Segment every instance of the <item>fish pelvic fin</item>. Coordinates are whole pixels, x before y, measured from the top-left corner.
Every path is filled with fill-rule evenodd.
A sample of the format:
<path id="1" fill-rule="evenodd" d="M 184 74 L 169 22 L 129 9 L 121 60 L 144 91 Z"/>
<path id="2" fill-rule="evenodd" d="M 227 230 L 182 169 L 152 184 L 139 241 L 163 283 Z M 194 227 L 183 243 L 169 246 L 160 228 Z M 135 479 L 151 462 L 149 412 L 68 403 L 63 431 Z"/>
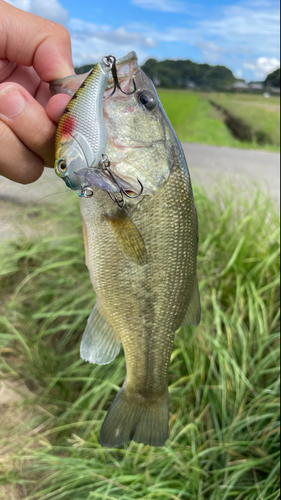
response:
<path id="1" fill-rule="evenodd" d="M 184 323 L 187 325 L 198 326 L 201 320 L 201 307 L 199 290 L 197 278 L 193 288 L 193 292 L 191 298 L 185 318 Z"/>
<path id="2" fill-rule="evenodd" d="M 149 400 L 134 394 L 127 394 L 124 386 L 117 395 L 108 412 L 100 433 L 99 441 L 102 447 L 116 448 L 132 440 L 136 442 L 156 447 L 163 447 L 169 436 L 169 398 L 168 389 L 165 396 L 160 399 Z"/>
<path id="3" fill-rule="evenodd" d="M 120 249 L 127 259 L 139 265 L 144 265 L 147 261 L 147 253 L 144 241 L 140 233 L 129 214 L 125 209 L 120 210 L 113 216 L 105 214 L 105 218 L 108 222 L 111 227 L 112 231 L 115 236 L 118 243 Z"/>
<path id="4" fill-rule="evenodd" d="M 103 365 L 111 363 L 117 356 L 120 350 L 121 342 L 111 326 L 106 319 L 98 303 L 97 303 L 92 311 L 82 338 L 80 352 L 81 358 L 88 362 Z"/>

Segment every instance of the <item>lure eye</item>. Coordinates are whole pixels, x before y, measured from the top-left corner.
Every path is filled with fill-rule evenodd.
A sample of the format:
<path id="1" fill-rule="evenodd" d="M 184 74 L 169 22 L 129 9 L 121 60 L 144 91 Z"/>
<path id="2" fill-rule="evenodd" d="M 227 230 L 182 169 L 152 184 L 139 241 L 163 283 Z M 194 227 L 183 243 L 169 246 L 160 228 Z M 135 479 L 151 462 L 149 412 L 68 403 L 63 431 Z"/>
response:
<path id="1" fill-rule="evenodd" d="M 67 169 L 67 161 L 66 163 L 65 159 L 58 159 L 56 163 L 55 170 L 58 176 L 62 176 L 62 177 L 66 175 Z"/>
<path id="2" fill-rule="evenodd" d="M 58 165 L 58 168 L 63 172 L 67 169 L 67 165 L 65 161 L 63 160 L 61 160 Z"/>
<path id="3" fill-rule="evenodd" d="M 152 93 L 151 93 L 147 91 L 143 91 L 145 92 L 141 92 L 138 97 L 139 102 L 149 111 L 152 111 L 156 109 L 157 105 L 157 103 Z"/>

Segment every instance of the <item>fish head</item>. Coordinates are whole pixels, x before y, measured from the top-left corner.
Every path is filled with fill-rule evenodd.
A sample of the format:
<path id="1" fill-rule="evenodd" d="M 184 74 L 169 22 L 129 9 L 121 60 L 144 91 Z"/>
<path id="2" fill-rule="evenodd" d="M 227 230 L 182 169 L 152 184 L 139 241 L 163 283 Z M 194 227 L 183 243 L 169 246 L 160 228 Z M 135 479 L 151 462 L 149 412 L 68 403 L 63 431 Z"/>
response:
<path id="1" fill-rule="evenodd" d="M 173 164 L 176 136 L 162 106 L 153 83 L 141 69 L 135 52 L 131 52 L 126 56 L 116 61 L 116 67 L 118 79 L 118 83 L 116 87 L 116 78 L 109 76 L 104 92 L 99 94 L 102 100 L 102 114 L 106 131 L 106 145 L 105 156 L 109 161 L 113 177 L 101 168 L 91 168 L 94 166 L 98 167 L 90 142 L 87 125 L 95 118 L 87 116 L 86 124 L 81 122 L 85 119 L 84 113 L 74 115 L 72 105 L 67 107 L 61 119 L 58 129 L 56 144 L 56 158 L 55 171 L 66 183 L 71 189 L 82 190 L 86 186 L 95 186 L 110 192 L 118 192 L 120 186 L 128 194 L 133 194 L 139 193 L 141 183 L 143 196 L 152 194 L 168 180 Z M 55 81 L 51 85 L 51 93 L 63 92 L 74 96 L 76 105 L 81 104 L 85 96 L 84 90 L 79 91 L 79 97 L 74 95 L 83 81 L 91 78 L 91 74 L 86 74 Z M 136 203 L 143 198 L 139 196 Z M 117 179 L 117 183 L 112 179 Z"/>
<path id="2" fill-rule="evenodd" d="M 107 133 L 107 148 L 106 152 L 111 164 L 112 171 L 118 176 L 121 184 L 126 182 L 132 192 L 139 192 L 139 180 L 144 188 L 143 194 L 151 194 L 167 181 L 171 168 L 171 160 L 175 139 L 173 130 L 162 106 L 153 83 L 140 68 L 136 54 L 132 52 L 116 62 L 118 80 L 120 85 L 112 95 L 114 84 L 113 79 L 109 79 L 104 95 L 103 110 Z"/>

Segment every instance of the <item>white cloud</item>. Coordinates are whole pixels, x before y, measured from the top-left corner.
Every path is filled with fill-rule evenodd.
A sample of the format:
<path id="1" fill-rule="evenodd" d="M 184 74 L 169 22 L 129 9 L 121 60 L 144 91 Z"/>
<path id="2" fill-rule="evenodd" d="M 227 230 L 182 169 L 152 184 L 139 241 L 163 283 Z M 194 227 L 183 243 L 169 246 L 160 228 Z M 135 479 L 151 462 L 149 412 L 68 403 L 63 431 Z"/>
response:
<path id="1" fill-rule="evenodd" d="M 257 71 L 261 75 L 267 71 L 257 67 L 256 62 L 261 56 L 269 60 L 280 60 L 280 16 L 279 3 L 275 0 L 246 0 L 239 3 L 223 6 L 219 8 L 210 6 L 207 12 L 200 16 L 186 17 L 186 24 L 179 27 L 169 27 L 160 31 L 157 27 L 135 24 L 134 28 L 144 35 L 150 35 L 159 45 L 163 43 L 176 43 L 181 44 L 181 54 L 185 50 L 188 59 L 189 48 L 196 47 L 201 53 L 197 60 L 205 61 L 211 64 L 221 64 L 231 68 L 234 72 L 239 68 L 243 68 L 243 63 L 250 63 L 245 69 L 246 77 L 253 78 L 253 71 Z"/>
<path id="2" fill-rule="evenodd" d="M 58 23 L 65 24 L 68 22 L 68 11 L 56 0 L 7 0 L 11 5 L 27 12 L 32 13 Z"/>
<path id="3" fill-rule="evenodd" d="M 68 25 L 72 38 L 87 41 L 92 38 L 96 40 L 102 40 L 108 42 L 112 45 L 117 46 L 129 44 L 136 46 L 151 47 L 155 47 L 156 44 L 151 37 L 143 35 L 139 33 L 128 31 L 123 27 L 113 30 L 108 25 L 99 25 L 92 23 L 84 22 L 79 19 L 71 19 Z"/>
<path id="4" fill-rule="evenodd" d="M 147 54 L 144 49 L 155 47 L 156 43 L 150 36 L 146 36 L 133 30 L 133 31 L 120 27 L 118 29 L 112 30 L 110 26 L 106 25 L 98 25 L 93 23 L 85 22 L 80 19 L 71 19 L 68 26 L 72 38 L 72 42 L 74 63 L 77 66 L 101 60 L 102 56 L 112 53 L 113 49 L 115 57 L 121 57 L 133 50 L 136 51 L 141 62 L 147 59 Z"/>
<path id="5" fill-rule="evenodd" d="M 6 2 L 15 7 L 25 11 L 29 12 L 31 1 L 32 0 L 5 0 Z"/>
<path id="6" fill-rule="evenodd" d="M 62 7 L 62 5 L 56 0 L 34 0 L 31 2 L 32 6 L 32 13 L 33 13 L 51 20 L 62 24 L 66 24 L 68 20 L 68 11 Z"/>
<path id="7" fill-rule="evenodd" d="M 159 41 L 172 42 L 181 42 L 185 41 L 191 45 L 196 45 L 201 44 L 201 49 L 211 52 L 230 52 L 243 53 L 251 51 L 253 53 L 261 52 L 266 53 L 275 58 L 279 52 L 280 14 L 276 2 L 258 2 L 257 6 L 250 2 L 246 2 L 242 4 L 226 6 L 222 11 L 213 13 L 210 8 L 208 16 L 195 20 L 190 21 L 186 28 L 181 28 L 173 27 L 160 31 L 151 29 L 151 27 L 144 27 L 143 32 L 150 31 L 152 38 Z"/>
<path id="8" fill-rule="evenodd" d="M 272 72 L 276 69 L 280 67 L 280 60 L 273 58 L 259 57 L 257 60 L 249 62 L 245 62 L 244 65 L 245 69 L 250 69 L 258 79 L 264 80 L 267 75 Z"/>
<path id="9" fill-rule="evenodd" d="M 204 56 L 205 60 L 209 63 L 214 64 L 218 63 L 221 59 L 223 54 L 227 52 L 223 47 L 220 47 L 214 43 L 210 41 L 203 41 L 195 44 L 196 47 L 199 48 Z"/>
<path id="10" fill-rule="evenodd" d="M 237 68 L 243 68 L 246 77 L 261 79 L 278 65 L 280 56 L 279 49 L 280 18 L 279 3 L 275 0 L 234 0 L 232 5 L 217 6 L 211 3 L 206 10 L 200 2 L 195 4 L 186 0 L 130 0 L 132 4 L 144 9 L 166 12 L 168 19 L 174 19 L 169 13 L 182 13 L 180 26 L 172 24 L 162 30 L 156 16 L 150 16 L 150 25 L 135 23 L 111 26 L 91 23 L 78 19 L 68 19 L 68 13 L 57 0 L 6 0 L 11 4 L 29 12 L 35 13 L 52 20 L 66 24 L 72 36 L 74 60 L 76 65 L 93 62 L 101 59 L 102 55 L 114 52 L 118 58 L 134 49 L 138 54 L 141 62 L 150 57 L 164 58 L 171 54 L 171 44 L 176 44 L 181 52 L 173 54 L 175 58 L 190 58 L 190 53 L 194 54 L 193 46 L 197 48 L 197 60 L 207 62 L 211 64 L 223 64 L 231 68 L 238 75 Z M 158 51 L 151 50 L 158 45 Z"/>
<path id="11" fill-rule="evenodd" d="M 237 69 L 235 73 L 234 73 L 236 78 L 241 79 L 243 78 L 243 71 L 241 69 Z"/>
<path id="12" fill-rule="evenodd" d="M 186 3 L 182 1 L 178 0 L 132 0 L 131 2 L 132 4 L 147 10 L 151 10 L 167 12 L 185 12 L 187 9 Z"/>

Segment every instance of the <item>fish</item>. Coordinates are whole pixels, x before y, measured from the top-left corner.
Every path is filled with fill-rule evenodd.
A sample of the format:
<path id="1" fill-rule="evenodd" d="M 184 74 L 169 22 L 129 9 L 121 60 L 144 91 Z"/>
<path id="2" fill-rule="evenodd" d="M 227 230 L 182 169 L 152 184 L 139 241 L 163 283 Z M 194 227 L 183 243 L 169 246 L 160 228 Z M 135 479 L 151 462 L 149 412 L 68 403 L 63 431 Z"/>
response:
<path id="1" fill-rule="evenodd" d="M 199 325 L 201 316 L 200 298 L 197 275 L 198 221 L 190 176 L 183 150 L 161 103 L 154 85 L 141 69 L 135 51 L 115 62 L 119 86 L 110 75 L 102 97 L 103 118 L 106 130 L 106 153 L 110 166 L 108 171 L 99 170 L 99 176 L 112 174 L 113 184 L 117 178 L 118 192 L 113 192 L 93 183 L 88 185 L 92 191 L 91 196 L 80 196 L 80 205 L 83 227 L 86 262 L 96 295 L 96 301 L 84 332 L 81 344 L 81 356 L 85 361 L 106 365 L 116 358 L 122 345 L 125 353 L 127 373 L 124 384 L 114 399 L 102 425 L 99 438 L 102 447 L 117 448 L 130 441 L 156 447 L 163 447 L 169 437 L 170 403 L 168 384 L 169 365 L 176 332 L 182 324 Z M 75 105 L 77 121 L 83 120 L 83 106 L 90 105 L 91 93 L 88 83 L 91 76 L 87 75 L 83 86 L 75 93 L 79 84 L 75 77 L 69 77 L 66 90 L 72 89 L 74 96 L 69 104 L 67 116 L 72 118 L 72 110 Z M 86 126 L 82 135 L 89 144 L 92 137 Z M 57 144 L 61 143 L 64 130 L 59 126 Z M 67 147 L 64 152 L 64 161 L 68 161 Z M 65 136 L 69 146 L 75 141 Z M 59 91 L 64 91 L 64 84 L 62 80 Z M 87 168 L 95 178 L 95 171 Z"/>

